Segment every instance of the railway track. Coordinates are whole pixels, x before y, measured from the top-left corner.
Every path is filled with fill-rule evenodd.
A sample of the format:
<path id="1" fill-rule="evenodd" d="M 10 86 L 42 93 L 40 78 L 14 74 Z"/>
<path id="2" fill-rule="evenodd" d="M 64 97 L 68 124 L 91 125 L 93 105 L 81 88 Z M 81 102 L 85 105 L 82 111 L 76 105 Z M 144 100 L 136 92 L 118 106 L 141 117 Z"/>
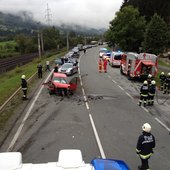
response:
<path id="1" fill-rule="evenodd" d="M 0 62 L 0 73 L 2 73 L 10 70 L 16 68 L 14 67 L 20 66 L 32 61 L 34 58 L 38 57 L 38 53 L 30 53 L 32 54 L 27 54 L 17 57 L 13 57 L 5 59 L 1 59 Z"/>

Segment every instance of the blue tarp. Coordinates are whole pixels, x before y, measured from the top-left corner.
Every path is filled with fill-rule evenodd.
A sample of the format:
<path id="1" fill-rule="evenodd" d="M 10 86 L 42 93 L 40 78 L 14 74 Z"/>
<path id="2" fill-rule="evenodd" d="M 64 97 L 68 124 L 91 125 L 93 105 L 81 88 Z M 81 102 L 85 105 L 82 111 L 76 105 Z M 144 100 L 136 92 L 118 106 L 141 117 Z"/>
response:
<path id="1" fill-rule="evenodd" d="M 95 159 L 93 160 L 92 160 L 91 164 L 92 164 L 95 170 L 130 170 L 130 169 L 127 164 L 123 161 L 121 160 L 105 159 Z"/>

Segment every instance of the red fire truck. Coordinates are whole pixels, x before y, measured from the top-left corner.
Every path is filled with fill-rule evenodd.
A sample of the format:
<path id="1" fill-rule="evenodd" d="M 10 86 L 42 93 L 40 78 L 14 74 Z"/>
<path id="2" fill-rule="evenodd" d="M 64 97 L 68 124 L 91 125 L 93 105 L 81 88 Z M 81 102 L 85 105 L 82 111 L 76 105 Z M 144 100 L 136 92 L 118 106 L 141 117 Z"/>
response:
<path id="1" fill-rule="evenodd" d="M 139 78 L 145 78 L 150 74 L 154 77 L 156 76 L 158 68 L 158 65 L 157 56 L 153 54 L 145 53 L 139 53 L 141 54 L 133 53 L 127 53 L 122 56 L 120 70 L 121 73 L 126 75 L 130 78 L 128 79 Z"/>

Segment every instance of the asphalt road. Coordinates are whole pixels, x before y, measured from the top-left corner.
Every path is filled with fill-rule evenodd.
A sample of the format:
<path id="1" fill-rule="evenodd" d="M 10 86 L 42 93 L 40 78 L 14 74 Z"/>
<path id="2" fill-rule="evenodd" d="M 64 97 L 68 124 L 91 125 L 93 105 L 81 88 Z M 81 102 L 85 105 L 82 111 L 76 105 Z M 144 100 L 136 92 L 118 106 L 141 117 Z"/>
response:
<path id="1" fill-rule="evenodd" d="M 89 162 L 96 157 L 119 159 L 123 160 L 129 165 L 132 170 L 135 170 L 140 163 L 140 161 L 135 152 L 136 144 L 138 136 L 141 134 L 141 127 L 143 123 L 147 122 L 151 124 L 153 133 L 156 139 L 156 146 L 154 155 L 151 157 L 150 162 L 151 169 L 158 170 L 170 170 L 170 149 L 169 144 L 170 140 L 169 129 L 169 122 L 170 120 L 168 108 L 169 107 L 168 102 L 161 106 L 155 102 L 155 107 L 144 108 L 137 105 L 139 98 L 138 90 L 139 90 L 141 83 L 129 81 L 125 76 L 120 75 L 119 69 L 108 66 L 108 73 L 98 73 L 98 64 L 97 66 L 99 47 L 88 49 L 86 54 L 81 56 L 79 66 L 80 64 L 80 82 L 76 94 L 70 97 L 50 96 L 46 88 L 39 87 L 42 89 L 38 92 L 38 96 L 31 101 L 25 110 L 21 118 L 13 129 L 8 139 L 2 148 L 6 151 L 11 146 L 11 151 L 20 151 L 23 155 L 23 161 L 36 163 L 57 161 L 59 149 L 79 149 L 82 151 L 85 162 Z M 161 96 L 160 101 L 164 101 L 165 96 Z M 31 102 L 35 103 L 34 106 Z M 160 96 L 162 95 L 159 91 Z"/>

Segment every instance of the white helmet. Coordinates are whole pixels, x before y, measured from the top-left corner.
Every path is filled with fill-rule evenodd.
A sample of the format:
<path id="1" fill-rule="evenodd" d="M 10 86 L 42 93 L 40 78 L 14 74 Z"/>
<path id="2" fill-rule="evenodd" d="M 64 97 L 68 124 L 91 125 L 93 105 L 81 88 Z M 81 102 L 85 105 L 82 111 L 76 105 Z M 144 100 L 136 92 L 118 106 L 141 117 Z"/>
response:
<path id="1" fill-rule="evenodd" d="M 142 130 L 149 133 L 151 130 L 151 125 L 148 123 L 144 123 L 142 127 Z"/>
<path id="2" fill-rule="evenodd" d="M 164 72 L 161 72 L 161 75 L 164 75 Z"/>
<path id="3" fill-rule="evenodd" d="M 148 74 L 148 78 L 151 78 L 153 76 L 150 74 Z"/>
<path id="4" fill-rule="evenodd" d="M 153 80 L 152 79 L 151 84 L 155 85 L 157 83 L 155 82 L 157 81 Z"/>
<path id="5" fill-rule="evenodd" d="M 168 73 L 168 76 L 170 76 L 170 73 Z"/>
<path id="6" fill-rule="evenodd" d="M 145 80 L 143 83 L 143 84 L 147 85 L 149 83 Z"/>
<path id="7" fill-rule="evenodd" d="M 26 77 L 27 76 L 23 75 L 22 74 L 21 79 L 25 79 Z"/>

